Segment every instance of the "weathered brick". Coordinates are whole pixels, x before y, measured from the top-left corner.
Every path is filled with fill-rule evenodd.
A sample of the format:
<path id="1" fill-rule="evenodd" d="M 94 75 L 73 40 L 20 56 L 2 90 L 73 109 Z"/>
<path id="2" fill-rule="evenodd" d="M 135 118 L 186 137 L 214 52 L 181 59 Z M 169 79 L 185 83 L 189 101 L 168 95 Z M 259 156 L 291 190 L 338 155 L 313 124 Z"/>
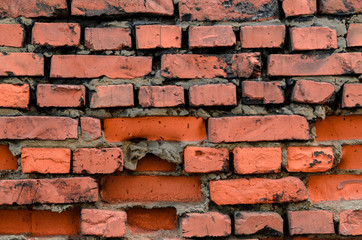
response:
<path id="1" fill-rule="evenodd" d="M 1 209 L 0 212 L 0 234 L 4 235 L 9 234 L 23 234 L 30 233 L 31 231 L 31 211 L 27 210 L 21 210 Z"/>
<path id="2" fill-rule="evenodd" d="M 282 47 L 285 38 L 285 34 L 286 30 L 284 25 L 264 25 L 262 26 L 244 26 L 240 28 L 240 42 L 242 48 L 278 48 Z"/>
<path id="3" fill-rule="evenodd" d="M 316 141 L 340 140 L 357 139 L 362 139 L 362 128 L 360 127 L 362 123 L 362 115 L 352 115 L 348 116 L 327 116 L 324 120 L 318 119 L 315 124 L 316 132 Z"/>
<path id="4" fill-rule="evenodd" d="M 310 194 L 310 199 L 312 203 L 315 203 L 325 201 L 335 201 L 358 200 L 362 200 L 362 193 L 361 189 L 362 175 L 319 175 L 315 176 L 308 176 L 308 187 Z"/>
<path id="5" fill-rule="evenodd" d="M 122 118 L 104 119 L 104 132 L 106 140 L 110 142 L 117 142 L 140 138 L 150 140 L 179 141 L 198 141 L 206 139 L 205 121 L 201 118 L 189 117 L 137 117 L 135 118 Z"/>
<path id="6" fill-rule="evenodd" d="M 208 127 L 208 131 L 209 141 L 214 143 L 227 142 L 235 142 L 246 141 L 250 142 L 259 141 L 295 140 L 309 140 L 309 127 L 305 118 L 297 115 L 272 115 L 270 116 L 245 116 L 233 117 L 213 118 L 209 118 Z"/>
<path id="7" fill-rule="evenodd" d="M 132 208 L 127 210 L 127 227 L 134 233 L 141 233 L 147 231 L 170 230 L 177 229 L 177 214 L 175 208 L 154 208 L 150 209 L 140 208 L 136 208 Z"/>
<path id="8" fill-rule="evenodd" d="M 266 229 L 274 231 L 275 233 L 279 235 L 283 234 L 283 219 L 278 213 L 270 212 L 235 212 L 235 234 L 242 235 L 247 235 L 254 234 L 262 230 Z"/>
<path id="9" fill-rule="evenodd" d="M 335 14 L 339 15 L 348 14 L 353 14 L 362 13 L 362 2 L 359 0 L 322 0 L 320 1 L 319 2 L 319 12 L 323 14 Z"/>
<path id="10" fill-rule="evenodd" d="M 103 178 L 102 183 L 102 191 L 103 201 L 111 203 L 122 202 L 196 202 L 200 202 L 203 200 L 203 196 L 201 192 L 201 183 L 199 177 L 167 176 L 108 176 Z"/>
<path id="11" fill-rule="evenodd" d="M 65 117 L 57 117 L 35 116 L 20 116 L 18 117 L 0 117 L 0 139 L 28 139 L 51 140 L 62 140 L 74 138 L 78 137 L 77 131 L 78 125 L 78 121 L 71 118 Z"/>
<path id="12" fill-rule="evenodd" d="M 281 82 L 275 82 L 277 81 L 271 82 L 249 81 L 243 81 L 242 84 L 242 92 L 243 102 L 249 104 L 280 104 L 284 102 L 284 94 L 282 89 L 281 88 Z"/>
<path id="13" fill-rule="evenodd" d="M 91 16 L 114 15 L 122 15 L 134 13 L 141 13 L 163 15 L 173 15 L 174 11 L 173 2 L 172 0 L 133 0 L 131 4 L 126 0 L 106 0 L 102 1 L 94 0 L 73 0 L 72 2 L 71 9 L 72 15 Z"/>
<path id="14" fill-rule="evenodd" d="M 347 36 L 346 38 L 348 47 L 357 47 L 362 46 L 362 23 L 351 23 L 348 28 Z"/>
<path id="15" fill-rule="evenodd" d="M 166 160 L 162 159 L 159 157 L 152 154 L 146 154 L 146 156 L 141 159 L 137 162 L 137 166 L 135 170 L 133 171 L 140 172 L 171 172 L 175 170 L 175 164 Z"/>
<path id="16" fill-rule="evenodd" d="M 44 76 L 44 60 L 43 56 L 33 53 L 15 52 L 10 53 L 0 53 L 0 76 Z"/>
<path id="17" fill-rule="evenodd" d="M 308 15 L 312 15 L 316 13 L 317 9 L 317 5 L 316 0 L 284 0 L 282 4 L 283 10 L 287 18 L 288 17 L 293 16 Z"/>
<path id="18" fill-rule="evenodd" d="M 89 48 L 92 51 L 116 50 L 120 50 L 126 47 L 132 48 L 132 42 L 130 34 L 130 29 L 126 28 L 113 28 L 85 28 L 85 47 Z"/>
<path id="19" fill-rule="evenodd" d="M 37 103 L 39 107 L 80 107 L 85 106 L 85 100 L 86 90 L 83 85 L 66 85 L 44 84 L 39 84 L 37 87 Z"/>
<path id="20" fill-rule="evenodd" d="M 235 0 L 231 2 L 219 1 L 214 0 L 210 1 L 186 0 L 180 0 L 179 5 L 180 19 L 183 21 L 233 21 L 262 20 L 273 18 L 276 18 L 278 15 L 278 2 L 274 0 Z"/>
<path id="21" fill-rule="evenodd" d="M 337 34 L 336 30 L 325 27 L 304 27 L 300 28 L 298 27 L 294 27 L 290 29 L 291 45 L 293 51 L 308 50 L 323 49 L 337 49 Z"/>
<path id="22" fill-rule="evenodd" d="M 216 77 L 233 78 L 237 77 L 244 78 L 255 77 L 260 76 L 261 65 L 260 58 L 260 53 L 242 53 L 238 54 L 227 54 L 214 56 L 210 55 L 184 54 L 166 54 L 161 57 L 161 66 L 162 76 L 169 78 L 179 78 L 183 79 L 194 78 L 212 78 Z"/>
<path id="23" fill-rule="evenodd" d="M 206 213 L 187 213 L 182 219 L 181 224 L 182 236 L 187 238 L 194 237 L 220 237 L 227 236 L 231 234 L 231 220 L 229 216 L 218 212 L 208 212 Z"/>
<path id="24" fill-rule="evenodd" d="M 54 55 L 51 60 L 51 66 L 50 77 L 55 78 L 95 78 L 104 76 L 115 79 L 131 79 L 144 76 L 150 73 L 152 69 L 152 57 L 124 56 L 113 56 L 91 55 Z"/>
<path id="25" fill-rule="evenodd" d="M 229 150 L 226 148 L 221 148 L 197 147 L 187 146 L 184 150 L 184 164 L 185 172 L 192 173 L 205 173 L 219 171 L 229 171 Z"/>
<path id="26" fill-rule="evenodd" d="M 292 101 L 297 102 L 309 104 L 324 104 L 328 102 L 334 94 L 335 90 L 334 86 L 330 83 L 322 82 L 317 82 L 309 80 L 298 80 L 294 86 L 291 98 Z"/>
<path id="27" fill-rule="evenodd" d="M 81 29 L 80 25 L 76 23 L 44 23 L 38 22 L 34 24 L 32 32 L 32 44 L 37 45 L 46 45 L 55 47 L 66 46 L 75 47 L 79 46 L 80 41 Z"/>
<path id="28" fill-rule="evenodd" d="M 289 232 L 291 235 L 304 234 L 334 234 L 333 214 L 331 212 L 322 210 L 311 210 L 309 211 L 288 211 Z"/>
<path id="29" fill-rule="evenodd" d="M 242 148 L 238 147 L 233 149 L 234 159 L 234 168 L 236 173 L 241 174 L 269 173 L 279 173 L 281 169 L 282 159 L 282 151 L 280 147 L 268 147 Z"/>
<path id="30" fill-rule="evenodd" d="M 236 43 L 236 37 L 234 32 L 232 26 L 198 26 L 194 27 L 189 27 L 189 48 L 192 49 L 197 48 L 220 47 L 234 46 Z"/>
<path id="31" fill-rule="evenodd" d="M 362 74 L 362 53 L 358 52 L 352 52 L 350 53 L 336 53 L 328 55 L 313 55 L 289 54 L 273 54 L 269 55 L 268 68 L 268 74 L 271 76 L 310 76 L 331 75 Z"/>
<path id="32" fill-rule="evenodd" d="M 1 31 L 0 40 L 0 46 L 15 47 L 22 47 L 24 38 L 24 29 L 21 24 L 0 24 L 0 33 Z"/>
<path id="33" fill-rule="evenodd" d="M 12 18 L 16 18 L 21 16 L 29 18 L 38 17 L 52 17 L 67 16 L 67 1 L 65 0 L 6 0 L 2 0 L 0 3 L 0 17 L 2 18 L 7 17 Z"/>
<path id="34" fill-rule="evenodd" d="M 342 149 L 342 156 L 341 161 L 338 166 L 338 169 L 362 169 L 362 163 L 361 159 L 362 153 L 362 145 L 344 145 Z"/>
<path id="35" fill-rule="evenodd" d="M 185 104 L 184 93 L 184 88 L 180 86 L 141 86 L 139 92 L 139 104 L 143 107 L 173 107 Z"/>
<path id="36" fill-rule="evenodd" d="M 139 49 L 168 48 L 181 48 L 181 27 L 172 25 L 141 25 L 136 27 L 136 47 Z"/>
<path id="37" fill-rule="evenodd" d="M 343 88 L 342 99 L 342 103 L 341 107 L 344 108 L 358 107 L 362 107 L 362 84 L 355 83 L 357 84 L 345 84 Z"/>
<path id="38" fill-rule="evenodd" d="M 334 161 L 333 149 L 330 147 L 287 147 L 287 164 L 286 169 L 290 172 L 323 172 L 331 169 L 333 165 Z"/>
<path id="39" fill-rule="evenodd" d="M 123 237 L 126 233 L 126 229 L 127 213 L 123 211 L 104 210 L 96 209 L 82 209 L 81 214 L 81 233 L 85 235 L 92 235 L 104 237 Z"/>
<path id="40" fill-rule="evenodd" d="M 0 171 L 7 170 L 17 170 L 18 166 L 17 159 L 17 157 L 13 156 L 13 155 L 9 149 L 9 146 L 7 145 L 0 145 Z"/>
<path id="41" fill-rule="evenodd" d="M 237 104 L 236 87 L 233 83 L 229 83 L 227 84 L 216 84 L 196 85 L 192 85 L 189 89 L 189 101 L 191 106 L 228 106 Z"/>
<path id="42" fill-rule="evenodd" d="M 308 191 L 303 182 L 299 178 L 293 177 L 287 177 L 279 179 L 253 178 L 249 179 L 236 179 L 226 180 L 210 181 L 210 192 L 211 200 L 220 205 L 247 204 L 272 203 L 295 202 L 303 201 L 308 199 Z"/>
<path id="43" fill-rule="evenodd" d="M 340 212 L 339 231 L 340 235 L 362 235 L 362 210 L 346 210 Z"/>
<path id="44" fill-rule="evenodd" d="M 121 148 L 103 148 L 99 149 L 93 148 L 77 148 L 73 153 L 73 166 L 72 164 L 73 173 L 77 173 L 79 174 L 83 173 L 94 174 L 108 174 L 112 173 L 116 171 L 123 171 L 123 152 Z"/>
<path id="45" fill-rule="evenodd" d="M 47 203 L 67 203 L 90 202 L 98 201 L 98 186 L 94 179 L 87 177 L 74 177 L 72 178 L 64 178 L 42 179 L 5 180 L 0 181 L 0 205 L 6 205 L 19 204 L 17 205 L 40 203 L 42 204 Z"/>
<path id="46" fill-rule="evenodd" d="M 88 117 L 81 117 L 80 119 L 82 135 L 82 138 L 86 140 L 96 140 L 100 138 L 101 136 L 101 120 L 96 118 Z"/>
<path id="47" fill-rule="evenodd" d="M 69 173 L 70 171 L 71 152 L 70 149 L 62 148 L 22 148 L 21 155 L 21 161 L 22 169 L 23 173 L 31 173 L 35 172 L 45 174 L 50 173 L 54 174 L 61 173 Z"/>
<path id="48" fill-rule="evenodd" d="M 19 85 L 7 84 L 0 84 L 0 107 L 29 109 L 28 108 L 30 96 L 30 89 L 28 84 Z"/>
<path id="49" fill-rule="evenodd" d="M 134 106 L 134 92 L 132 84 L 124 84 L 120 85 L 116 85 L 98 86 L 96 88 L 96 92 L 92 94 L 90 104 L 90 108 L 95 108 L 118 107 L 130 107 Z"/>

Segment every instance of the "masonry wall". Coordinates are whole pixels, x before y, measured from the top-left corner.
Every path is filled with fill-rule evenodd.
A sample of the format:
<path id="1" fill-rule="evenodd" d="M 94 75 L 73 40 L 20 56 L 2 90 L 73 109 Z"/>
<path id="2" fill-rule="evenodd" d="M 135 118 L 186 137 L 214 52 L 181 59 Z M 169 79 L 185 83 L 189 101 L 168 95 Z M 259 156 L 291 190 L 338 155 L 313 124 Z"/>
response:
<path id="1" fill-rule="evenodd" d="M 0 239 L 195 239 L 361 239 L 362 230 L 362 4 L 360 0 L 173 0 L 0 0 Z"/>

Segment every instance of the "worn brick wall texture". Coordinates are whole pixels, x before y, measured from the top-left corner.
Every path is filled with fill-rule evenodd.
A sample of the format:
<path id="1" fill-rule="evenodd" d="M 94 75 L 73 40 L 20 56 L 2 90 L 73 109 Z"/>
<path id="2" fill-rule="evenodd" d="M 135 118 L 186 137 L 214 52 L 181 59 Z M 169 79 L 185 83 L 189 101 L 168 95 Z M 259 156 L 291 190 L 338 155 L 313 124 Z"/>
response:
<path id="1" fill-rule="evenodd" d="M 362 240 L 362 0 L 0 0 L 0 240 L 132 239 L 159 240 L 202 239 L 251 240 Z"/>

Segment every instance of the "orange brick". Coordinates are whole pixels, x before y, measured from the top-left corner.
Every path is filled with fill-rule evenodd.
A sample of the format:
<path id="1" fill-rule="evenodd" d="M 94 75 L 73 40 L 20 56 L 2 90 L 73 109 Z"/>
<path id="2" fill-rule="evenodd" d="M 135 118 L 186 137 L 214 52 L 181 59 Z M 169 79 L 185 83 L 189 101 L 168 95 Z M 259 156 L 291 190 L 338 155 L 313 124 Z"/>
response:
<path id="1" fill-rule="evenodd" d="M 292 101 L 297 102 L 309 104 L 324 104 L 330 100 L 335 91 L 335 90 L 334 86 L 330 83 L 310 81 L 311 80 L 298 80 L 295 85 L 293 89 L 292 95 L 291 97 Z"/>
<path id="2" fill-rule="evenodd" d="M 245 26 L 240 28 L 240 36 L 241 40 L 240 41 L 242 48 L 278 48 L 282 47 L 285 38 L 285 34 L 286 30 L 284 25 L 265 25 L 263 26 Z"/>
<path id="3" fill-rule="evenodd" d="M 346 39 L 347 41 L 347 46 L 351 47 L 355 47 L 362 46 L 362 23 L 351 23 L 349 26 Z"/>
<path id="4" fill-rule="evenodd" d="M 346 210 L 340 212 L 340 216 L 339 233 L 342 235 L 362 235 L 362 210 Z"/>
<path id="5" fill-rule="evenodd" d="M 37 45 L 47 45 L 55 47 L 66 46 L 75 47 L 79 46 L 80 41 L 81 29 L 80 25 L 76 23 L 46 23 L 36 22 L 33 27 L 32 34 L 32 44 Z"/>
<path id="6" fill-rule="evenodd" d="M 124 84 L 120 85 L 96 86 L 96 93 L 92 94 L 90 104 L 90 108 L 95 108 L 118 107 L 130 107 L 134 106 L 134 93 L 132 84 Z"/>
<path id="7" fill-rule="evenodd" d="M 333 234 L 335 233 L 333 221 L 333 215 L 331 212 L 322 210 L 312 210 L 308 211 L 288 211 L 288 215 L 289 231 L 291 235 L 306 234 Z"/>
<path id="8" fill-rule="evenodd" d="M 292 51 L 308 50 L 323 49 L 337 49 L 337 34 L 336 30 L 325 27 L 304 27 L 302 28 L 294 27 L 290 29 L 291 43 Z"/>
<path id="9" fill-rule="evenodd" d="M 21 24 L 0 24 L 0 33 L 1 31 L 0 40 L 0 46 L 15 47 L 22 47 L 24 38 L 24 30 Z"/>
<path id="10" fill-rule="evenodd" d="M 100 138 L 101 136 L 101 120 L 96 118 L 86 117 L 81 117 L 80 120 L 81 124 L 82 138 L 88 140 L 96 140 Z"/>
<path id="11" fill-rule="evenodd" d="M 362 169 L 362 157 L 361 159 L 362 153 L 362 145 L 344 145 L 343 148 L 343 152 L 340 164 L 338 165 L 338 169 Z"/>
<path id="12" fill-rule="evenodd" d="M 138 49 L 166 48 L 181 48 L 181 27 L 172 25 L 142 25 L 140 26 L 136 26 L 136 39 L 137 37 L 136 45 Z"/>
<path id="13" fill-rule="evenodd" d="M 317 9 L 317 5 L 316 0 L 284 0 L 282 4 L 282 7 L 287 18 L 288 17 L 293 16 L 308 15 L 312 15 L 316 13 Z"/>
<path id="14" fill-rule="evenodd" d="M 255 234 L 264 229 L 272 230 L 275 234 L 283 234 L 283 219 L 278 213 L 270 212 L 247 212 L 239 211 L 235 213 L 235 234 L 242 235 L 246 235 Z"/>
<path id="15" fill-rule="evenodd" d="M 40 2 L 37 0 L 18 1 L 8 0 L 2 0 L 0 3 L 0 16 L 1 18 L 5 17 L 16 18 L 21 16 L 29 18 L 40 17 L 58 17 L 67 15 L 67 0 L 53 0 L 44 2 Z"/>
<path id="16" fill-rule="evenodd" d="M 185 104 L 184 93 L 184 88 L 179 86 L 141 86 L 139 92 L 139 104 L 143 107 L 173 107 Z"/>
<path id="17" fill-rule="evenodd" d="M 23 234 L 30 233 L 31 231 L 31 211 L 27 210 L 13 210 L 1 209 L 0 212 L 0 234 L 2 235 Z"/>
<path id="18" fill-rule="evenodd" d="M 30 89 L 28 84 L 21 85 L 5 84 L 0 84 L 0 107 L 17 108 L 28 109 L 29 102 L 30 96 Z"/>
<path id="19" fill-rule="evenodd" d="M 231 83 L 227 84 L 214 84 L 198 85 L 194 85 L 189 88 L 189 101 L 191 106 L 228 106 L 237 104 L 236 89 L 235 85 Z"/>
<path id="20" fill-rule="evenodd" d="M 34 53 L 16 52 L 10 53 L 0 53 L 0 76 L 44 76 L 44 57 L 40 55 Z"/>
<path id="21" fill-rule="evenodd" d="M 132 48 L 132 42 L 130 34 L 130 29 L 126 28 L 85 28 L 85 46 L 92 51 L 116 50 L 120 50 L 126 47 Z"/>
<path id="22" fill-rule="evenodd" d="M 336 0 L 320 0 L 319 3 L 319 13 L 324 14 L 351 14 L 362 13 L 362 6 L 360 1 L 358 0 L 342 0 L 344 1 Z"/>
<path id="23" fill-rule="evenodd" d="M 44 84 L 39 84 L 37 88 L 37 103 L 39 107 L 81 107 L 86 105 L 85 100 L 86 90 L 84 86 L 80 85 L 66 85 Z"/>
<path id="24" fill-rule="evenodd" d="M 132 208 L 127 210 L 127 227 L 133 232 L 155 231 L 162 230 L 172 230 L 177 228 L 177 214 L 175 208 L 155 208 L 151 209 L 139 208 Z"/>
<path id="25" fill-rule="evenodd" d="M 147 154 L 146 156 L 141 159 L 137 162 L 137 166 L 135 170 L 137 172 L 169 172 L 174 171 L 175 167 L 175 164 L 166 160 L 159 158 L 159 157 L 152 154 Z"/>
<path id="26" fill-rule="evenodd" d="M 287 165 L 286 169 L 290 172 L 323 172 L 331 169 L 333 165 L 334 161 L 333 149 L 330 147 L 287 147 Z"/>
<path id="27" fill-rule="evenodd" d="M 0 145 L 0 171 L 5 170 L 17 170 L 18 166 L 17 159 L 17 157 L 13 156 L 13 155 L 9 149 L 9 146 L 5 145 Z"/>
<path id="28" fill-rule="evenodd" d="M 341 107 L 344 108 L 358 107 L 362 107 L 362 84 L 355 83 L 357 84 L 345 84 L 343 88 L 342 99 L 342 103 Z"/>
<path id="29" fill-rule="evenodd" d="M 281 88 L 281 83 L 276 81 L 272 82 L 249 81 L 243 81 L 242 84 L 242 92 L 243 102 L 247 104 L 280 104 L 284 102 L 284 92 Z"/>
<path id="30" fill-rule="evenodd" d="M 221 47 L 234 46 L 236 43 L 236 37 L 234 32 L 232 26 L 199 26 L 195 27 L 189 27 L 189 49 L 199 48 L 216 47 Z"/>

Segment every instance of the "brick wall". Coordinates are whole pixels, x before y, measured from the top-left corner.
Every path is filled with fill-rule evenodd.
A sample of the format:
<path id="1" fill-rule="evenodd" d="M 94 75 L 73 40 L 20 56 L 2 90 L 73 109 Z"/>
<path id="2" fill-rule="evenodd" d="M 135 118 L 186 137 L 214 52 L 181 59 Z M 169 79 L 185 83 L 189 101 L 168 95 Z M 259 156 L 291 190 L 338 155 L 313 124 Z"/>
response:
<path id="1" fill-rule="evenodd" d="M 152 239 L 292 239 L 360 239 L 362 233 L 362 4 L 359 0 L 132 0 L 0 0 L 0 239 Z"/>

